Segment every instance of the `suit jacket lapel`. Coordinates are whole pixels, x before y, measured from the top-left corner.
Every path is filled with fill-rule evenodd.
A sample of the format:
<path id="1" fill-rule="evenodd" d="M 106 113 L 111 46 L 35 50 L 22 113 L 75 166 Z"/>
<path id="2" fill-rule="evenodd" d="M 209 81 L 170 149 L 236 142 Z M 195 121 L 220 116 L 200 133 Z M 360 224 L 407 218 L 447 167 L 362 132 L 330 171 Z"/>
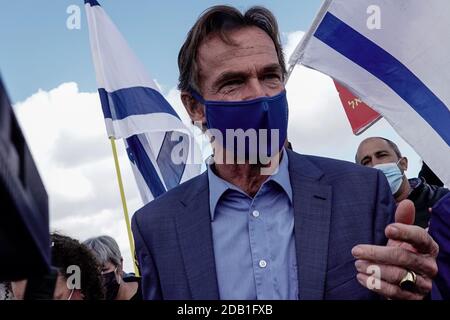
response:
<path id="1" fill-rule="evenodd" d="M 294 227 L 298 272 L 299 298 L 302 299 L 312 300 L 323 299 L 327 267 L 328 249 L 329 232 L 331 213 L 332 190 L 330 186 L 320 182 L 323 172 L 304 156 L 289 152 L 289 167 L 291 184 L 293 192 L 294 219 L 295 223 Z"/>
<path id="2" fill-rule="evenodd" d="M 198 183 L 181 201 L 185 209 L 176 215 L 176 224 L 179 242 L 189 285 L 193 299 L 200 300 L 215 300 L 219 299 L 219 294 L 216 273 L 210 216 L 209 201 L 208 182 L 207 175 L 203 174 Z"/>

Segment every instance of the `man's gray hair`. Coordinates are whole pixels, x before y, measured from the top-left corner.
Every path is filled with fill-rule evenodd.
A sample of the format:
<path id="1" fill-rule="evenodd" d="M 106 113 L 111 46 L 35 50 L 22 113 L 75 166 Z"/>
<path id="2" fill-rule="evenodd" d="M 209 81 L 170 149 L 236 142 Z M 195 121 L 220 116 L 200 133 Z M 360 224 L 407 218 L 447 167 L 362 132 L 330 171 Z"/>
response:
<path id="1" fill-rule="evenodd" d="M 198 50 L 202 43 L 212 34 L 217 34 L 221 40 L 230 45 L 235 44 L 227 33 L 234 30 L 249 27 L 257 27 L 265 32 L 273 41 L 280 65 L 284 76 L 286 73 L 286 69 L 281 41 L 279 33 L 278 24 L 272 12 L 265 8 L 260 6 L 255 6 L 242 13 L 236 8 L 224 5 L 217 5 L 210 8 L 203 12 L 189 32 L 186 39 L 179 52 L 178 59 L 179 72 L 180 70 L 178 89 L 181 91 L 188 91 L 193 88 L 202 94 L 199 85 L 200 72 L 198 64 Z"/>
<path id="2" fill-rule="evenodd" d="M 90 249 L 91 249 L 103 267 L 107 262 L 109 262 L 116 266 L 120 266 L 122 258 L 120 250 L 118 245 L 116 241 L 111 237 L 106 235 L 104 236 L 94 237 L 86 240 L 82 243 L 85 245 Z"/>

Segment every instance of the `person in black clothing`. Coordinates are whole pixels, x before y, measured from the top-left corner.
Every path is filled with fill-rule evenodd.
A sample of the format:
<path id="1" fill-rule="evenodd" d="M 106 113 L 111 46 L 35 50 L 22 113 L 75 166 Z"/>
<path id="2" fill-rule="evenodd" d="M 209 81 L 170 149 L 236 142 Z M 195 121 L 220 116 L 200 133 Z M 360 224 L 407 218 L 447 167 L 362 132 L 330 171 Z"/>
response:
<path id="1" fill-rule="evenodd" d="M 93 251 L 94 254 L 102 265 L 102 273 L 103 281 L 106 293 L 106 300 L 142 300 L 142 296 L 140 282 L 140 278 L 136 277 L 132 274 L 126 274 L 123 270 L 123 259 L 118 244 L 112 237 L 106 236 L 98 236 L 100 237 L 91 238 L 85 241 L 84 244 Z"/>
<path id="2" fill-rule="evenodd" d="M 423 178 L 428 184 L 433 185 L 440 187 L 442 187 L 445 185 L 444 184 L 435 174 L 428 166 L 424 161 L 422 164 L 422 167 L 418 175 L 420 177 L 418 178 Z"/>
<path id="3" fill-rule="evenodd" d="M 416 210 L 416 215 L 414 224 L 425 228 L 428 227 L 430 216 L 429 209 L 445 195 L 450 191 L 446 188 L 428 184 L 423 177 L 407 179 L 404 173 L 408 167 L 408 161 L 406 157 L 403 157 L 399 149 L 395 143 L 387 139 L 379 137 L 370 137 L 361 142 L 356 153 L 355 160 L 358 164 L 379 169 L 383 171 L 389 183 L 394 197 L 397 203 L 405 199 L 413 200 Z"/>

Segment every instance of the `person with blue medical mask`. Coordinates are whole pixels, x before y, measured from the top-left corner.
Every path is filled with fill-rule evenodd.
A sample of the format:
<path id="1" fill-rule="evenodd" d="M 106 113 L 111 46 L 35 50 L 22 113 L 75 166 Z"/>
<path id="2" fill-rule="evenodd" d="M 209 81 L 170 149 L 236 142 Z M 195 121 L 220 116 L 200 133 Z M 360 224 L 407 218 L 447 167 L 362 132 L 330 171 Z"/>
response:
<path id="1" fill-rule="evenodd" d="M 356 157 L 356 162 L 364 166 L 375 168 L 381 170 L 385 175 L 389 183 L 392 193 L 398 202 L 407 198 L 411 189 L 409 185 L 408 180 L 404 173 L 408 167 L 408 159 L 401 154 L 397 146 L 387 139 L 375 137 L 370 137 L 361 142 L 357 150 Z"/>
<path id="2" fill-rule="evenodd" d="M 414 203 L 416 210 L 415 224 L 427 228 L 430 217 L 429 209 L 441 198 L 448 192 L 448 189 L 437 186 L 430 185 L 422 178 L 414 178 L 408 179 L 404 173 L 408 168 L 408 159 L 402 155 L 397 145 L 393 142 L 387 139 L 380 137 L 369 137 L 361 142 L 357 150 L 355 158 L 356 162 L 361 165 L 381 170 L 387 179 L 392 193 L 397 203 L 409 198 Z"/>

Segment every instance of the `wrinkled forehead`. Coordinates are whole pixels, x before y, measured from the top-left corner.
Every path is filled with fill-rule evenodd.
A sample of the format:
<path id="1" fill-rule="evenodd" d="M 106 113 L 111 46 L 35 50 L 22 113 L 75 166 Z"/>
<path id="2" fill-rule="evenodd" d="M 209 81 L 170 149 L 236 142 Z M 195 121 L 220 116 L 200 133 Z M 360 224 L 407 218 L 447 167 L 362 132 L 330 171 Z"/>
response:
<path id="1" fill-rule="evenodd" d="M 217 64 L 217 65 L 224 61 L 227 61 L 236 58 L 242 58 L 248 56 L 260 56 L 258 55 L 266 56 L 269 58 L 273 58 L 277 60 L 276 52 L 273 46 L 267 45 L 243 45 L 241 46 L 234 46 L 226 48 L 218 53 L 217 51 L 215 55 L 210 55 L 205 57 L 206 62 L 208 62 L 212 65 Z"/>
<path id="2" fill-rule="evenodd" d="M 226 63 L 248 57 L 257 59 L 270 61 L 270 63 L 278 62 L 278 58 L 274 43 L 270 37 L 262 30 L 256 27 L 247 27 L 229 31 L 226 35 L 230 42 L 226 42 L 221 38 L 219 34 L 212 34 L 205 39 L 200 45 L 198 50 L 197 61 L 200 67 L 201 72 L 207 72 Z"/>

